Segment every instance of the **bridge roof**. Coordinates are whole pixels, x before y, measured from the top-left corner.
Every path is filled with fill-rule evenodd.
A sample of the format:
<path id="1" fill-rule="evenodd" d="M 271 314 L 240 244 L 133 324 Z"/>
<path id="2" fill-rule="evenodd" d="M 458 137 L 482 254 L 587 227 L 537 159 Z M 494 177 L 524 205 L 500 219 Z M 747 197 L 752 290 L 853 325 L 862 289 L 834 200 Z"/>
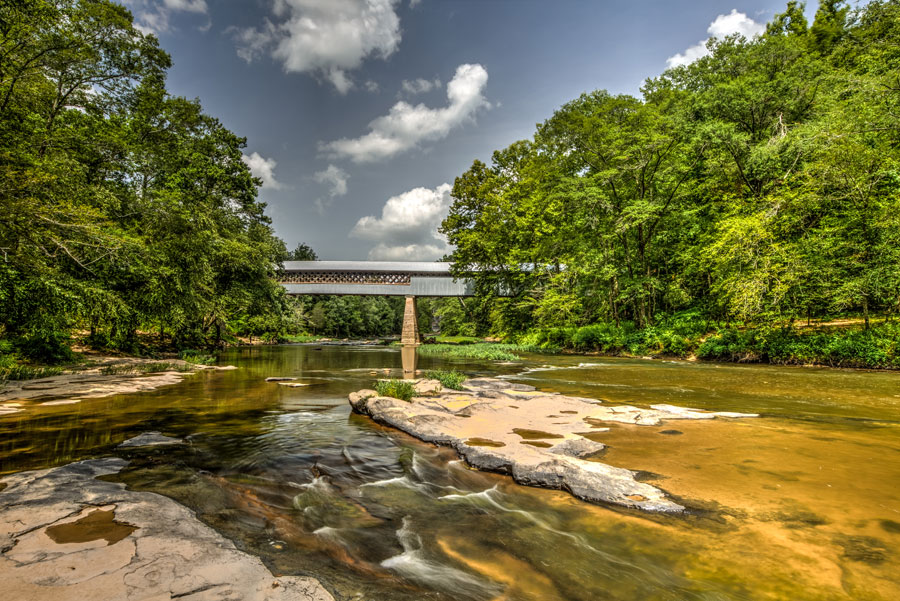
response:
<path id="1" fill-rule="evenodd" d="M 336 272 L 341 271 L 395 273 L 433 273 L 442 275 L 450 273 L 451 263 L 443 262 L 402 262 L 380 261 L 284 261 L 284 271 L 327 271 Z"/>

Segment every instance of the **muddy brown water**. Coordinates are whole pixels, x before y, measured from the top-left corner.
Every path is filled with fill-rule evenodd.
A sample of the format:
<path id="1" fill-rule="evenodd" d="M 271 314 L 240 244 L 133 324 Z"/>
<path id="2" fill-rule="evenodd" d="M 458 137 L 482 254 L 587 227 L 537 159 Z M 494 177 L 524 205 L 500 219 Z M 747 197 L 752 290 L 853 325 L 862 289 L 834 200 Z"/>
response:
<path id="1" fill-rule="evenodd" d="M 473 375 L 493 375 L 572 395 L 640 406 L 663 403 L 717 410 L 761 413 L 753 420 L 671 421 L 656 427 L 609 424 L 610 430 L 588 434 L 610 446 L 599 460 L 632 469 L 691 508 L 686 516 L 655 515 L 584 503 L 563 492 L 520 487 L 504 476 L 467 469 L 451 450 L 430 446 L 350 413 L 345 395 L 373 383 L 373 372 L 400 365 L 395 349 L 299 346 L 234 349 L 219 360 L 242 367 L 238 371 L 194 374 L 181 383 L 154 391 L 53 406 L 27 402 L 23 412 L 0 416 L 0 473 L 47 467 L 95 456 L 121 455 L 132 463 L 118 478 L 133 488 L 163 493 L 194 509 L 200 518 L 264 560 L 275 573 L 315 575 L 340 599 L 403 600 L 660 600 L 900 599 L 900 377 L 899 373 L 568 357 L 529 356 L 520 366 L 421 359 L 422 368 L 455 366 Z M 152 429 L 188 440 L 183 446 L 127 451 L 114 448 L 122 440 Z M 264 381 L 269 376 L 297 377 L 311 386 L 291 388 Z"/>
<path id="2" fill-rule="evenodd" d="M 80 519 L 71 522 L 49 526 L 45 531 L 49 538 L 58 544 L 79 543 L 89 542 L 97 540 L 105 540 L 109 546 L 122 540 L 139 528 L 123 522 L 115 521 L 115 510 L 108 510 L 96 509 Z"/>

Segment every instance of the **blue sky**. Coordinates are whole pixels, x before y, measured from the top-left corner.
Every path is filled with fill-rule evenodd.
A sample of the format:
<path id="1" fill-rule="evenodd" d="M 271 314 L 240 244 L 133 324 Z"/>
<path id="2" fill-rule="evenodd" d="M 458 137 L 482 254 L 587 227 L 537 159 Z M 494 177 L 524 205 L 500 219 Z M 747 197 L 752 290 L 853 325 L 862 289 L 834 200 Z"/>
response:
<path id="1" fill-rule="evenodd" d="M 156 34 L 173 59 L 168 85 L 173 94 L 200 99 L 206 111 L 247 140 L 245 160 L 265 184 L 260 192 L 277 231 L 290 248 L 302 241 L 312 246 L 322 259 L 433 260 L 448 251 L 435 229 L 449 206 L 451 183 L 477 159 L 488 161 L 492 152 L 533 134 L 535 124 L 548 118 L 557 107 L 585 92 L 597 89 L 638 95 L 641 83 L 675 63 L 696 59 L 706 38 L 737 32 L 752 36 L 785 2 L 698 0 L 694 1 L 380 0 L 127 0 L 139 26 Z M 806 9 L 811 20 L 815 6 Z"/>

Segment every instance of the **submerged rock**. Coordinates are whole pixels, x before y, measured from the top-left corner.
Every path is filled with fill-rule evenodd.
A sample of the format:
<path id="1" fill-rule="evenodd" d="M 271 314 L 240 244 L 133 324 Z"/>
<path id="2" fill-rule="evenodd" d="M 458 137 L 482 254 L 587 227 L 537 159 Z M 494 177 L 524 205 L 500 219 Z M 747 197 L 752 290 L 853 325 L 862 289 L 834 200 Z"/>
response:
<path id="1" fill-rule="evenodd" d="M 54 469 L 17 473 L 0 481 L 0 576 L 4 599 L 40 599 L 46 601 L 78 599 L 128 600 L 133 599 L 234 599 L 262 601 L 333 601 L 333 597 L 315 579 L 295 576 L 274 577 L 259 559 L 237 549 L 234 544 L 198 520 L 190 510 L 159 494 L 126 490 L 124 484 L 96 480 L 97 476 L 116 473 L 127 464 L 120 458 L 83 461 Z"/>
<path id="2" fill-rule="evenodd" d="M 163 435 L 159 432 L 146 432 L 125 441 L 118 445 L 118 448 L 147 447 L 150 446 L 162 446 L 180 444 L 184 442 L 182 439 L 175 438 Z"/>
<path id="3" fill-rule="evenodd" d="M 370 416 L 376 421 L 392 426 L 424 441 L 453 447 L 468 464 L 481 469 L 510 474 L 517 483 L 568 491 L 582 499 L 662 512 L 681 512 L 684 507 L 667 498 L 662 490 L 637 480 L 638 472 L 601 463 L 593 459 L 604 451 L 605 445 L 585 437 L 609 429 L 596 427 L 600 423 L 617 422 L 638 425 L 656 425 L 669 419 L 710 419 L 718 417 L 751 417 L 747 414 L 709 412 L 667 405 L 655 405 L 648 409 L 629 406 L 605 406 L 594 400 L 537 391 L 530 386 L 486 378 L 467 380 L 462 391 L 431 392 L 430 396 L 417 396 L 410 402 L 379 396 L 371 389 L 349 394 L 349 401 L 354 411 Z"/>

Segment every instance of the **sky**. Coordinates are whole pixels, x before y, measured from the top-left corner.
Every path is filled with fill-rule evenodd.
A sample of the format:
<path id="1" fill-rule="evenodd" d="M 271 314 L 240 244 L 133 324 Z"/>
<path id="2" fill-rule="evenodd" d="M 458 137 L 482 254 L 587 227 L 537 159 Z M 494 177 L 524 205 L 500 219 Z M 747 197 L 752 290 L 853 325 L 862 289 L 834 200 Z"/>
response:
<path id="1" fill-rule="evenodd" d="M 643 80 L 703 56 L 706 39 L 737 33 L 750 37 L 758 33 L 785 2 L 762 0 L 155 0 L 125 0 L 141 30 L 156 34 L 174 61 L 167 81 L 171 94 L 199 99 L 205 110 L 247 141 L 244 160 L 263 183 L 259 193 L 277 233 L 291 249 L 303 241 L 324 260 L 435 260 L 450 251 L 437 229 L 450 206 L 453 181 L 477 159 L 489 163 L 492 152 L 533 135 L 535 128 L 563 104 L 595 89 L 639 96 Z M 816 2 L 809 2 L 808 18 L 812 19 Z"/>

